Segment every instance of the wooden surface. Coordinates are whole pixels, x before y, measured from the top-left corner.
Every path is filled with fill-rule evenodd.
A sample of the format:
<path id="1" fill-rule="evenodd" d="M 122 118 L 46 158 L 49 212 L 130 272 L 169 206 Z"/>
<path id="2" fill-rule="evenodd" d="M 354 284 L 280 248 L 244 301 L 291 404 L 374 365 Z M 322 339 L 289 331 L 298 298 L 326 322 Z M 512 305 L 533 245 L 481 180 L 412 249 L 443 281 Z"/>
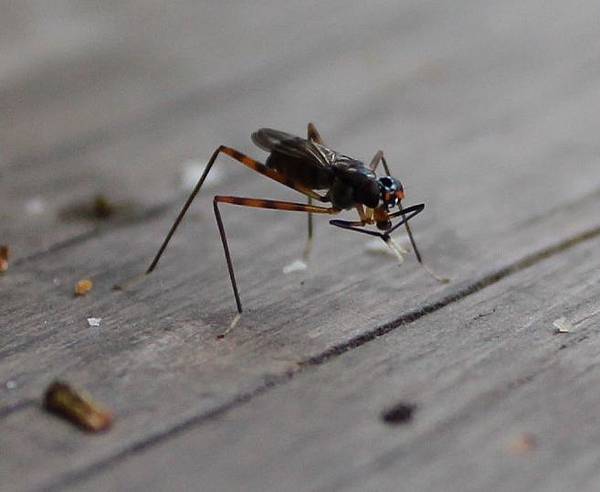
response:
<path id="1" fill-rule="evenodd" d="M 229 2 L 225 5 L 128 1 L 81 4 L 33 1 L 5 5 L 0 29 L 0 242 L 12 246 L 11 268 L 0 278 L 0 490 L 597 490 L 600 430 L 598 419 L 598 245 L 600 233 L 599 89 L 597 22 L 600 6 L 588 0 L 575 8 L 562 2 L 389 2 Z M 307 272 L 283 275 L 282 268 L 302 253 L 306 218 L 297 214 L 222 208 L 246 311 L 234 333 L 217 340 L 236 312 L 209 200 L 216 193 L 286 199 L 299 198 L 222 157 L 223 178 L 199 198 L 154 276 L 126 292 L 114 292 L 111 286 L 145 269 L 186 195 L 179 182 L 185 161 L 203 161 L 222 142 L 262 159 L 265 155 L 249 143 L 249 133 L 263 125 L 301 134 L 312 119 L 332 147 L 367 161 L 380 147 L 407 190 L 408 204 L 426 202 L 426 211 L 412 222 L 424 256 L 437 271 L 452 278 L 450 285 L 436 284 L 410 257 L 400 268 L 393 258 L 366 253 L 365 239 L 318 222 L 314 257 Z M 84 387 L 117 413 L 115 427 L 104 435 L 88 436 L 40 410 L 42 390 L 56 377 Z M 401 402 L 417 406 L 411 421 L 393 427 L 381 421 L 381 412 Z M 89 214 L 89 205 L 99 192 L 117 206 L 114 216 L 104 221 Z M 95 282 L 86 298 L 73 298 L 74 282 L 87 276 Z M 577 324 L 573 333 L 556 335 L 551 322 L 562 316 Z M 100 328 L 88 328 L 88 317 L 102 317 Z"/>

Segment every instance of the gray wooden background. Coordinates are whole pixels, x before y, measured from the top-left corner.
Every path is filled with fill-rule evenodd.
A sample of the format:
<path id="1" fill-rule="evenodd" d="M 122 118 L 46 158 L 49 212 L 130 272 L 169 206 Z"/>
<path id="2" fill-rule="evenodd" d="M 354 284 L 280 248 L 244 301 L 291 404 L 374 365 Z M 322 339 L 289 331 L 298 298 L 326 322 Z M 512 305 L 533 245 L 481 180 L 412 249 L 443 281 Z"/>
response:
<path id="1" fill-rule="evenodd" d="M 600 3 L 530 0 L 433 2 L 420 0 L 210 2 L 141 0 L 63 1 L 25 0 L 0 4 L 0 243 L 11 246 L 11 267 L 0 279 L 0 490 L 405 491 L 599 490 L 600 482 L 600 215 Z M 391 257 L 366 252 L 367 239 L 333 228 L 318 218 L 314 257 L 307 271 L 285 275 L 281 269 L 301 254 L 306 224 L 302 214 L 223 208 L 246 311 L 236 329 L 223 340 L 216 339 L 236 313 L 209 198 L 216 193 L 291 199 L 300 198 L 223 157 L 218 163 L 222 178 L 200 196 L 152 279 L 123 293 L 111 287 L 145 268 L 187 194 L 180 181 L 187 161 L 203 162 L 222 143 L 262 159 L 266 156 L 250 144 L 249 133 L 264 125 L 303 135 L 312 120 L 332 147 L 367 161 L 380 148 L 407 189 L 408 204 L 426 202 L 426 210 L 412 222 L 426 261 L 453 282 L 442 286 L 423 273 L 411 255 L 400 268 Z M 87 435 L 41 410 L 43 389 L 57 377 L 85 388 L 117 413 L 113 430 L 101 435 Z M 382 421 L 381 413 L 400 404 L 416 407 L 411 420 L 395 426 Z M 110 219 L 97 219 L 88 209 L 98 193 L 116 206 Z M 89 276 L 96 286 L 86 298 L 73 298 L 74 282 Z M 571 333 L 554 334 L 553 321 L 562 316 L 575 325 Z M 89 328 L 88 317 L 103 318 L 100 328 Z"/>

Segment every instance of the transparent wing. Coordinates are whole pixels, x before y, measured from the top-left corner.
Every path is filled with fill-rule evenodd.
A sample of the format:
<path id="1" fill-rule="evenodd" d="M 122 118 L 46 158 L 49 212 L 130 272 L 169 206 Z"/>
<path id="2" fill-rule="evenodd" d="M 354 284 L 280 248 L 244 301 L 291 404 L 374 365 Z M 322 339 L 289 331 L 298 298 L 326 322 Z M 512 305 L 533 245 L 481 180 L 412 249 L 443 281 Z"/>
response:
<path id="1" fill-rule="evenodd" d="M 336 153 L 324 146 L 291 134 L 274 129 L 262 128 L 252 134 L 252 139 L 255 144 L 262 149 L 268 152 L 278 152 L 282 154 L 301 159 L 308 160 L 315 164 L 325 167 L 330 167 L 335 161 Z"/>

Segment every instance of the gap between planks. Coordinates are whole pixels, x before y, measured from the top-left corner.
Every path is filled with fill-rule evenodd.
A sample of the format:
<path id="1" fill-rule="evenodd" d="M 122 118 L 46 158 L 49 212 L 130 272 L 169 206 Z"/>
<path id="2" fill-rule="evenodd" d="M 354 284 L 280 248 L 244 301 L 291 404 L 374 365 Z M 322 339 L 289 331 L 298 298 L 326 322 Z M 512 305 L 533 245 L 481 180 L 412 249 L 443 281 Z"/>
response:
<path id="1" fill-rule="evenodd" d="M 300 362 L 295 369 L 290 369 L 285 374 L 269 376 L 261 386 L 251 391 L 239 394 L 228 402 L 209 411 L 189 418 L 165 430 L 133 443 L 115 454 L 76 471 L 65 473 L 43 489 L 48 491 L 61 490 L 66 486 L 71 486 L 107 469 L 124 459 L 181 434 L 189 429 L 211 420 L 220 418 L 228 412 L 271 390 L 284 384 L 305 371 L 324 364 L 334 358 L 387 334 L 400 327 L 410 324 L 455 302 L 459 301 L 492 285 L 511 275 L 519 272 L 585 242 L 600 236 L 600 225 L 565 239 L 529 255 L 511 264 L 468 284 L 457 292 L 431 304 L 409 312 L 393 321 L 330 348 L 320 354 Z M 30 400 L 13 405 L 10 414 L 25 409 L 32 405 Z M 0 417 L 4 414 L 0 410 Z"/>

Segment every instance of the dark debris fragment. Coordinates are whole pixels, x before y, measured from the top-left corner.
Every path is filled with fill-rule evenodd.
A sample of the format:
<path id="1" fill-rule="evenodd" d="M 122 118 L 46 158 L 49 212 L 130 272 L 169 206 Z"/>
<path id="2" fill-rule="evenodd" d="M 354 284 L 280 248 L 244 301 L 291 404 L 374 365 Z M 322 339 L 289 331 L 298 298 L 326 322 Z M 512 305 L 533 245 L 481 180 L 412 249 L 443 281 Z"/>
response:
<path id="1" fill-rule="evenodd" d="M 75 203 L 60 212 L 60 218 L 66 221 L 86 221 L 101 222 L 117 220 L 124 220 L 134 218 L 140 212 L 137 207 L 130 203 L 115 202 L 103 194 L 97 194 L 91 198 L 82 202 Z"/>
<path id="2" fill-rule="evenodd" d="M 412 419 L 417 408 L 415 404 L 405 402 L 401 402 L 386 410 L 382 413 L 381 418 L 386 424 L 393 425 L 401 425 L 409 423 Z"/>

